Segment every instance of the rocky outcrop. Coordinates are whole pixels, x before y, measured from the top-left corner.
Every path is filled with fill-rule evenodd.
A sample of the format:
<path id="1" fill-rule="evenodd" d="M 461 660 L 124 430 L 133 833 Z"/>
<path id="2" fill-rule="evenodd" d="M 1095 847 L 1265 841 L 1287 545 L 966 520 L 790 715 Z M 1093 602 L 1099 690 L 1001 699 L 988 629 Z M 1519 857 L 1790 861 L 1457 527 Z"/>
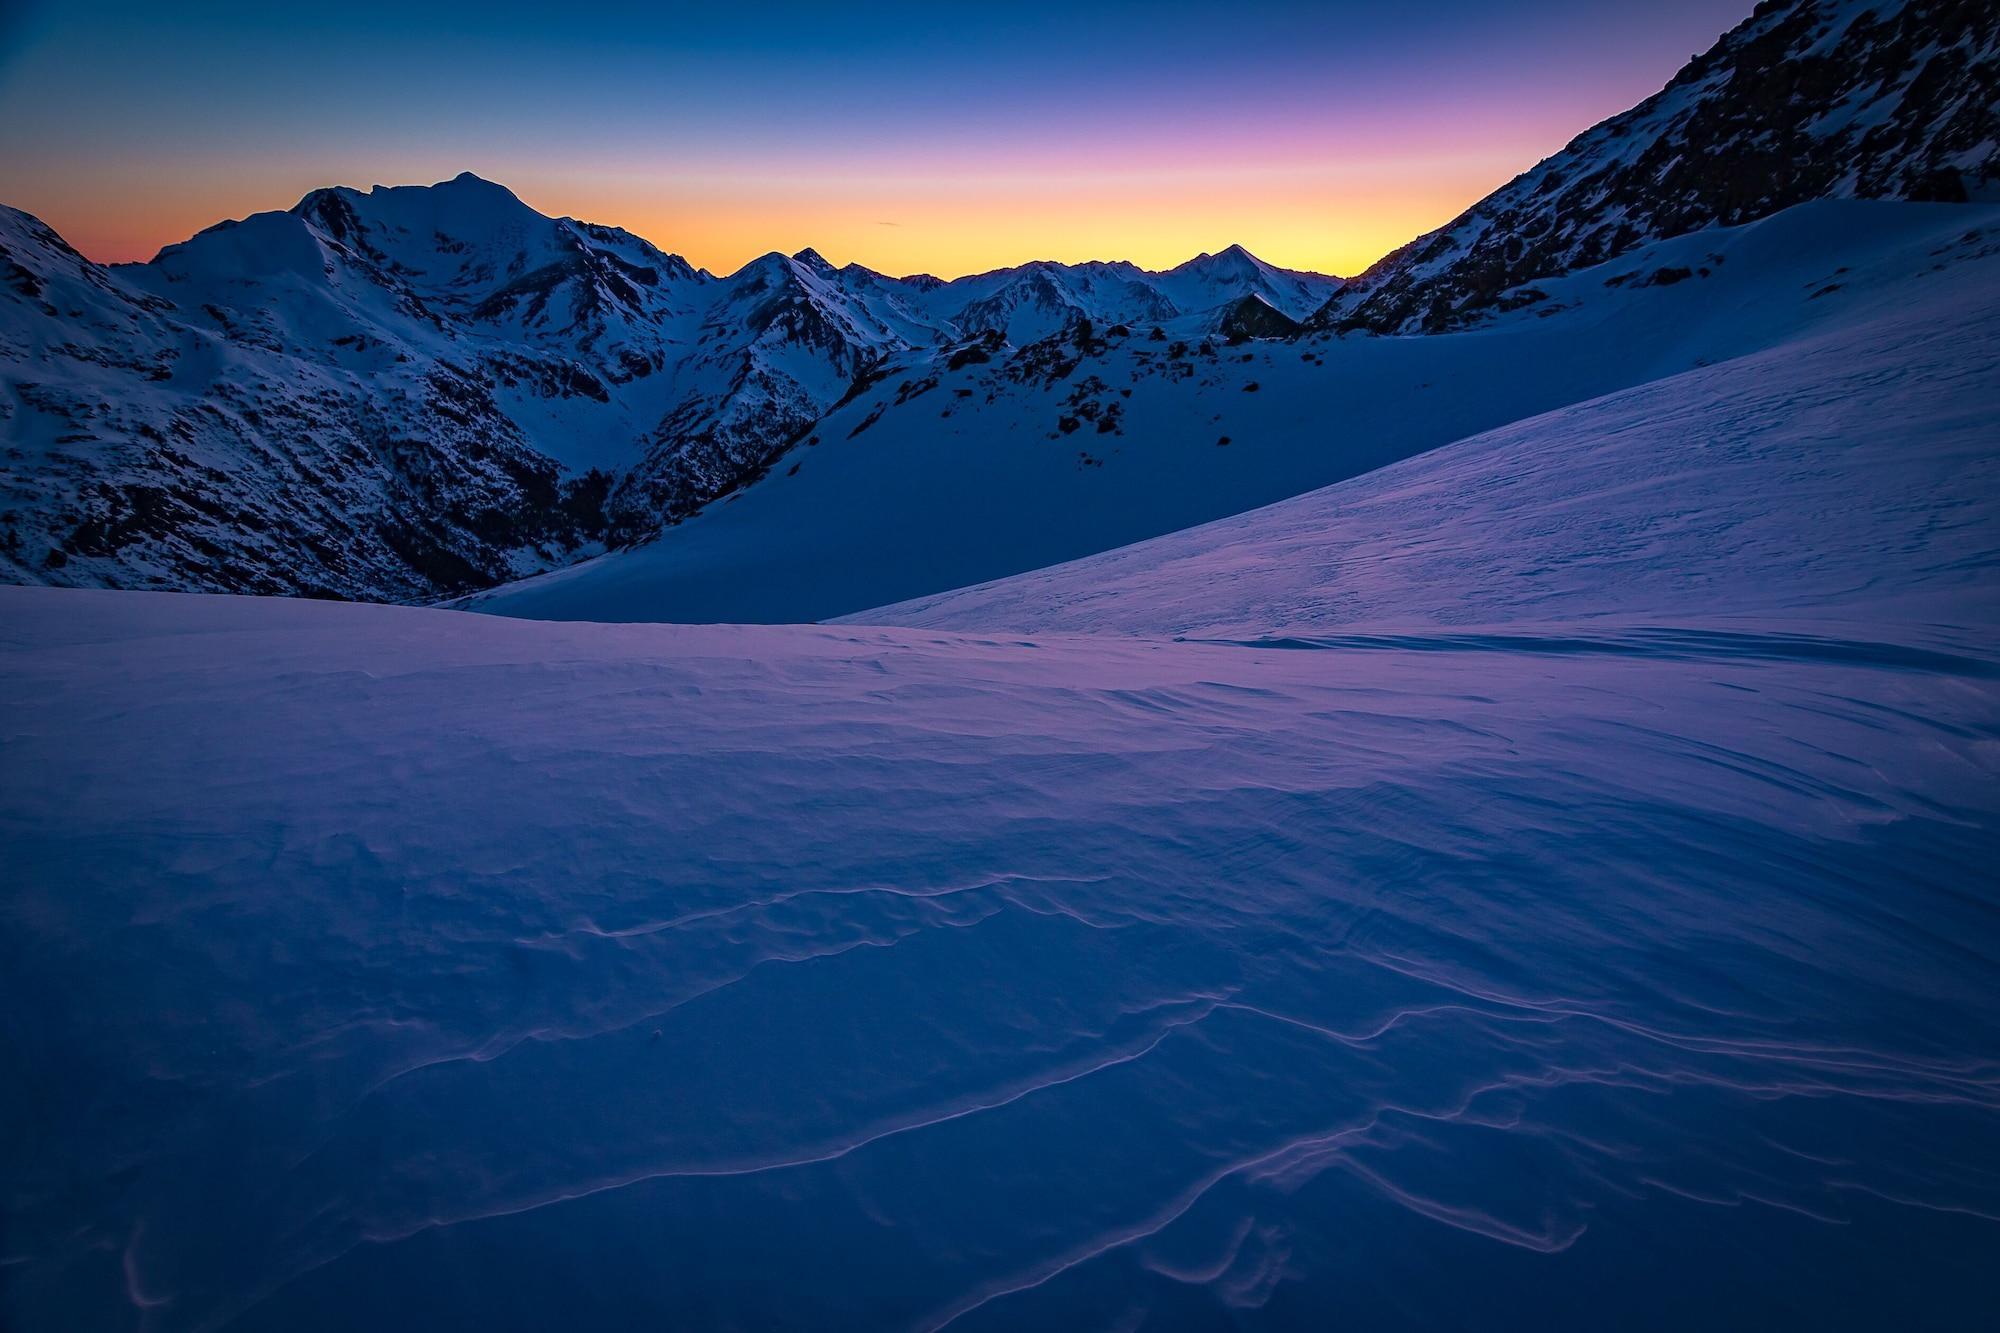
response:
<path id="1" fill-rule="evenodd" d="M 1707 228 L 1746 223 L 1808 200 L 1833 197 L 1962 200 L 2000 178 L 2000 9 L 1985 0 L 1765 0 L 1753 16 L 1684 68 L 1664 90 L 1632 110 L 1604 122 L 1446 225 L 1393 253 L 1337 293 L 1309 322 L 1314 329 L 1400 333 L 1449 330 L 1477 323 L 1528 282 L 1604 262 L 1643 244 Z"/>
<path id="2" fill-rule="evenodd" d="M 1233 342 L 1257 339 L 1289 337 L 1299 331 L 1300 324 L 1272 306 L 1260 296 L 1252 294 L 1244 296 L 1222 310 L 1216 325 L 1216 332 Z"/>

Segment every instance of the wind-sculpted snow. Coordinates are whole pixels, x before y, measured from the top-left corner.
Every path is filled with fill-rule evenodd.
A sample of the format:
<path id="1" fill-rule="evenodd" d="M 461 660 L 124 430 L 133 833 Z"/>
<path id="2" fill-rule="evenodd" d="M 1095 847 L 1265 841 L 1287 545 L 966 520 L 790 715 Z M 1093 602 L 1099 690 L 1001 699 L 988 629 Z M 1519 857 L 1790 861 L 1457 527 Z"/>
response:
<path id="1" fill-rule="evenodd" d="M 2000 296 L 1984 209 L 1820 205 L 1565 280 L 1575 328 L 1331 344 L 1370 357 L 1339 372 L 1487 367 L 1422 429 L 1494 409 L 1463 390 L 1534 395 L 1562 376 L 1664 374 L 1256 512 L 1043 572 L 870 613 L 876 626 L 563 625 L 394 607 L 0 588 L 0 1080 L 0 1324 L 19 1329 L 610 1328 L 1942 1328 L 1978 1326 L 2000 1237 L 2000 511 Z M 807 461 L 881 479 L 867 429 Z M 1629 305 L 1630 275 L 1711 267 Z M 1576 358 L 1548 371 L 1524 347 Z"/>
<path id="2" fill-rule="evenodd" d="M 1968 1327 L 1982 1309 L 2000 1225 L 2000 921 L 1993 895 L 2000 659 L 1983 631 L 1952 653 L 1766 630 L 1563 643 L 1575 630 L 1203 644 L 1134 637 L 979 638 L 924 630 L 551 625 L 433 611 L 127 593 L 0 589 L 1 1000 L 7 1013 L 5 1321 L 10 1328 L 689 1327 Z"/>

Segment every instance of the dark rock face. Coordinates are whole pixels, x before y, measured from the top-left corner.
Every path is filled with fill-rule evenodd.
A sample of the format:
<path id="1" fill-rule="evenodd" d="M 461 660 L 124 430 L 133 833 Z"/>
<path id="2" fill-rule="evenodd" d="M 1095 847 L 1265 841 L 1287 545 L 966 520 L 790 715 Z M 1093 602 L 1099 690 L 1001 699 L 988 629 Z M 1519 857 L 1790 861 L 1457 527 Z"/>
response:
<path id="1" fill-rule="evenodd" d="M 1400 333 L 1450 330 L 1478 322 L 1524 282 L 1598 264 L 1646 243 L 1714 226 L 1747 223 L 1807 200 L 1836 197 L 1962 200 L 2000 174 L 2000 9 L 1989 0 L 1909 0 L 1873 5 L 1851 0 L 1765 0 L 1752 17 L 1683 69 L 1660 94 L 1595 128 L 1442 228 L 1396 251 L 1339 292 L 1307 323 L 1314 329 Z"/>
<path id="2" fill-rule="evenodd" d="M 1288 337 L 1299 330 L 1300 324 L 1276 309 L 1256 295 L 1246 295 L 1223 310 L 1215 330 L 1233 343 L 1253 339 Z"/>

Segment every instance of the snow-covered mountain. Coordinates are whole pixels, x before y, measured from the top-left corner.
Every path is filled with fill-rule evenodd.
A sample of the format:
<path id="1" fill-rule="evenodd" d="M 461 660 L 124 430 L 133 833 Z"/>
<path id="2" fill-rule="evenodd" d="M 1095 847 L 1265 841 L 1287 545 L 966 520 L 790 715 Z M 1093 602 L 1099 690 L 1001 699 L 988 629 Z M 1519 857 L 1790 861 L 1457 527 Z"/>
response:
<path id="1" fill-rule="evenodd" d="M 2000 8 L 1983 0 L 1764 0 L 1753 16 L 1680 71 L 1661 93 L 1597 126 L 1440 229 L 1396 250 L 1338 293 L 1312 320 L 1314 327 L 1390 333 L 1453 329 L 1546 298 L 1534 282 L 1607 261 L 1649 243 L 1702 229 L 1748 223 L 1804 201 L 1836 197 L 1960 201 L 1991 192 L 2000 176 Z"/>
<path id="2" fill-rule="evenodd" d="M 539 214 L 502 187 L 467 174 L 436 186 L 315 190 L 292 209 L 219 225 L 141 265 L 94 266 L 31 216 L 0 209 L 0 421 L 9 447 L 0 462 L 0 562 L 14 579 L 76 584 L 258 591 L 409 600 L 481 587 L 652 534 L 754 476 L 889 355 L 986 334 L 1026 341 L 1080 321 L 1221 322 L 1229 303 L 1253 295 L 1296 310 L 1323 302 L 1337 280 L 1274 270 L 1247 257 L 1205 281 L 1118 264 L 1039 264 L 947 282 L 835 267 L 814 252 L 768 255 L 721 279 L 618 229 Z"/>
<path id="3" fill-rule="evenodd" d="M 1282 269 L 1267 264 L 1236 244 L 1218 253 L 1201 255 L 1158 276 L 1157 285 L 1183 309 L 1202 310 L 1234 305 L 1253 297 L 1293 320 L 1303 320 L 1323 306 L 1339 287 L 1318 275 Z"/>
<path id="4" fill-rule="evenodd" d="M 1338 635 L 1402 627 L 1472 643 L 1485 626 L 1535 626 L 1574 635 L 1576 652 L 1611 651 L 1606 642 L 1635 630 L 1669 648 L 1667 626 L 1701 624 L 1716 632 L 1784 620 L 1795 630 L 1866 622 L 1899 643 L 2000 651 L 2000 206 L 1952 211 L 1851 203 L 1816 204 L 1738 231 L 1778 252 L 1805 253 L 1811 241 L 1795 223 L 1814 218 L 1823 235 L 1860 233 L 1865 216 L 1927 211 L 1934 226 L 1889 239 L 1875 265 L 1848 267 L 1835 293 L 1806 286 L 1794 311 L 1766 307 L 1767 345 L 1531 417 L 1291 500 L 1069 563 L 846 617 L 855 622 L 983 633 L 1118 633 L 1315 646 L 1370 646 Z"/>
<path id="5" fill-rule="evenodd" d="M 2000 210 L 1965 119 L 1991 17 L 1970 5 L 1764 5 L 1714 66 L 1591 151 L 1613 205 L 1555 184 L 1457 232 L 1438 261 L 1395 260 L 1355 305 L 1390 332 L 1290 331 L 1314 284 L 1226 252 L 1160 275 L 1122 265 L 1032 266 L 945 283 L 776 254 L 717 278 L 618 231 L 539 215 L 488 182 L 312 194 L 296 209 L 211 229 L 144 266 L 97 267 L 28 216 L 0 211 L 0 553 L 16 579 L 418 598 L 564 562 L 676 518 L 662 538 L 481 593 L 493 614 L 93 588 L 0 588 L 0 1327 L 180 1333 L 446 1328 L 990 1329 L 1957 1330 L 1991 1323 L 2000 1157 Z M 1786 126 L 1805 102 L 1855 171 L 1806 190 L 1747 137 L 1688 139 L 1695 124 Z M 1702 157 L 1753 200 L 1740 215 L 1649 196 L 1621 154 L 1674 182 L 1659 135 Z M 577 620 L 804 618 L 839 624 L 586 624 Z"/>
<path id="6" fill-rule="evenodd" d="M 2000 241 L 2000 207 L 1824 200 L 1739 228 L 1685 235 L 1545 284 L 1549 300 L 1465 334 L 1232 341 L 1223 336 L 1059 335 L 1022 348 L 899 352 L 874 371 L 871 384 L 829 413 L 764 478 L 647 544 L 471 596 L 462 605 L 503 614 L 560 620 L 811 621 L 1032 570 L 1266 505 L 1500 425 L 1702 366 L 1731 360 L 1911 299 L 1938 282 L 2000 283 L 1989 254 Z M 1682 283 L 1650 282 L 1661 270 L 1690 274 Z"/>
<path id="7" fill-rule="evenodd" d="M 1766 263 L 1774 285 L 1715 290 L 1718 318 L 1771 320 L 1746 354 L 1561 409 L 1218 525 L 837 626 L 553 625 L 411 608 L 34 588 L 0 588 L 0 978 L 8 1155 L 0 1323 L 10 1328 L 261 1332 L 379 1328 L 1241 1329 L 1963 1329 L 1989 1322 L 2000 1211 L 2000 748 L 2000 238 L 1987 211 L 1832 201 L 1679 247 L 1732 244 L 1719 274 Z M 1877 259 L 1806 287 L 1778 263 L 1814 221 Z M 1348 341 L 1384 349 L 1509 342 L 1487 334 Z"/>
<path id="8" fill-rule="evenodd" d="M 1486 428 L 1770 345 L 1867 304 L 1894 304 L 1950 255 L 1961 232 L 1993 225 L 1991 203 L 1913 202 L 1982 196 L 2000 158 L 1994 12 L 1919 1 L 1787 0 L 1766 5 L 1646 103 L 1589 131 L 1562 153 L 1336 293 L 1290 342 L 1304 294 L 1238 249 L 1200 258 L 1160 278 L 1163 290 L 1193 304 L 1230 286 L 1247 289 L 1215 322 L 1154 337 L 1137 324 L 1079 339 L 1063 329 L 1005 355 L 917 348 L 887 357 L 866 386 L 825 417 L 760 483 L 648 545 L 478 595 L 467 606 L 558 619 L 808 620 L 1012 574 L 1179 529 L 1310 490 Z M 1358 329 L 1425 337 L 1345 337 Z"/>
<path id="9" fill-rule="evenodd" d="M 516 554 L 582 549 L 602 532 L 602 478 L 572 474 L 534 445 L 502 402 L 606 397 L 602 382 L 578 364 L 517 343 L 486 357 L 420 294 L 350 246 L 294 214 L 268 214 L 208 231 L 147 265 L 106 269 L 88 262 L 28 215 L 0 209 L 0 433 L 0 554 L 13 578 L 85 585 L 181 587 L 346 596 L 411 597 L 535 566 Z"/>

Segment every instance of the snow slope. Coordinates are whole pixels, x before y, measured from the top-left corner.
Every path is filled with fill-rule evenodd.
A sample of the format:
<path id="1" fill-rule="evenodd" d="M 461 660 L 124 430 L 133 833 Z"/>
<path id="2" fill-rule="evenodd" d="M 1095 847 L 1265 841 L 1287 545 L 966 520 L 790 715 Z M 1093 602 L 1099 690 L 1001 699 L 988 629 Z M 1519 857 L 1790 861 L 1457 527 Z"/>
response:
<path id="1" fill-rule="evenodd" d="M 8 1327 L 279 1330 L 397 1326 L 811 1328 L 1968 1328 L 1985 1316 L 2000 1225 L 2000 626 L 1994 291 L 1940 254 L 1936 281 L 1748 357 L 1563 411 L 1223 525 L 883 616 L 995 628 L 561 625 L 395 607 L 0 588 L 0 992 L 6 1157 L 0 1303 Z"/>
<path id="2" fill-rule="evenodd" d="M 645 545 L 472 597 L 468 607 L 535 618 L 720 622 L 817 620 L 1026 571 L 1273 503 L 1493 427 L 1659 378 L 1921 307 L 1951 288 L 2000 289 L 1999 210 L 1984 206 L 1835 201 L 1801 206 L 1753 225 L 1677 238 L 1546 285 L 1547 301 L 1467 333 L 1399 338 L 1321 336 L 1297 342 L 1103 336 L 1081 349 L 1068 337 L 974 361 L 958 353 L 893 357 L 871 387 L 831 413 L 762 480 Z"/>
<path id="3" fill-rule="evenodd" d="M 853 620 L 960 630 L 1023 632 L 1117 631 L 1197 635 L 1307 634 L 1354 625 L 1474 626 L 1531 622 L 1616 634 L 1635 611 L 1653 623 L 1837 619 L 1899 624 L 1898 639 L 1960 636 L 2000 625 L 2000 231 L 1989 223 L 1918 249 L 1938 267 L 1892 283 L 1893 300 L 1870 300 L 1862 274 L 1820 303 L 1842 303 L 1842 313 L 1768 349 L 1537 416 L 1284 503 L 1051 569 L 859 614 Z"/>

